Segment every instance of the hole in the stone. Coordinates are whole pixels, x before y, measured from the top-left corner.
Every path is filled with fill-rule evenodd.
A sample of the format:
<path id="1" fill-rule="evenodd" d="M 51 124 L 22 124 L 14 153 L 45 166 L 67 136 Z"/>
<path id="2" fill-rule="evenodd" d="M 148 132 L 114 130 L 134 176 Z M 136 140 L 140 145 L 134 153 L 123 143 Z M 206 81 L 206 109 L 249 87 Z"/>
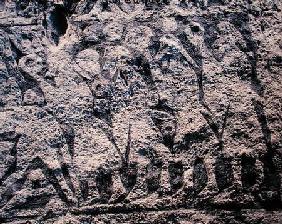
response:
<path id="1" fill-rule="evenodd" d="M 195 25 L 191 27 L 191 30 L 194 32 L 199 32 L 200 30 L 199 26 L 198 26 Z"/>
<path id="2" fill-rule="evenodd" d="M 51 13 L 49 18 L 50 20 L 53 31 L 53 38 L 56 43 L 57 45 L 58 43 L 59 37 L 64 35 L 65 34 L 68 27 L 68 22 L 66 16 L 65 11 L 62 7 L 56 6 L 52 12 Z"/>

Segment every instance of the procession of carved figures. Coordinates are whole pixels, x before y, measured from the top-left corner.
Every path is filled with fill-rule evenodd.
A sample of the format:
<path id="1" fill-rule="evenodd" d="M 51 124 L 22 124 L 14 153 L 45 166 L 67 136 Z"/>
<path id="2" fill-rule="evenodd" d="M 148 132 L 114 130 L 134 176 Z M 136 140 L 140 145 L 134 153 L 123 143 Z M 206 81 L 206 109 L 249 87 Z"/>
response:
<path id="1" fill-rule="evenodd" d="M 12 103 L 4 99 L 0 102 L 3 110 L 11 104 L 28 108 L 35 117 L 33 121 L 46 126 L 59 135 L 53 138 L 38 132 L 38 139 L 49 142 L 61 168 L 54 167 L 37 153 L 37 145 L 28 145 L 29 138 L 23 130 L 0 131 L 1 146 L 0 207 L 2 211 L 9 210 L 19 203 L 17 195 L 26 188 L 30 187 L 29 197 L 22 199 L 21 207 L 30 206 L 34 208 L 46 205 L 54 193 L 68 206 L 126 203 L 153 196 L 159 199 L 176 195 L 182 197 L 184 202 L 192 204 L 199 198 L 210 199 L 216 195 L 237 190 L 242 195 L 251 195 L 250 204 L 243 206 L 281 207 L 281 171 L 280 158 L 272 139 L 264 103 L 261 99 L 266 93 L 257 73 L 258 48 L 248 24 L 248 13 L 230 12 L 226 15 L 213 15 L 191 18 L 179 15 L 175 16 L 176 30 L 170 27 L 165 31 L 157 28 L 152 22 L 142 26 L 145 22 L 136 23 L 136 27 L 128 26 L 135 31 L 129 32 L 125 26 L 120 27 L 115 23 L 108 25 L 115 29 L 115 37 L 102 32 L 104 24 L 95 21 L 94 25 L 72 22 L 79 40 L 67 49 L 75 54 L 65 68 L 77 77 L 77 83 L 83 83 L 91 94 L 90 111 L 82 111 L 86 122 L 82 123 L 74 117 L 60 112 L 59 103 L 50 105 L 42 83 L 55 89 L 59 86 L 53 73 L 63 74 L 64 70 L 48 71 L 46 51 L 42 48 L 33 56 L 16 39 L 10 38 L 15 31 L 7 24 L 1 25 L 1 59 L 8 72 L 3 75 L 4 79 L 14 82 L 14 87 L 7 92 L 19 89 L 20 95 L 15 95 Z M 220 105 L 222 117 L 216 115 L 206 95 L 209 83 L 205 69 L 205 58 L 209 55 L 221 66 L 230 63 L 230 56 L 233 52 L 235 48 L 238 57 L 232 61 L 234 70 L 220 70 L 226 74 L 235 74 L 239 81 L 246 84 L 254 93 L 251 102 L 251 107 L 259 124 L 263 143 L 266 149 L 261 155 L 254 153 L 246 153 L 231 155 L 225 148 L 225 134 L 231 121 L 235 122 L 234 113 L 235 105 L 226 101 Z M 140 109 L 146 108 L 147 124 L 154 131 L 156 146 L 151 143 L 139 148 L 137 135 L 133 136 L 137 120 L 124 118 L 124 133 L 118 133 L 119 137 L 126 136 L 124 143 L 118 142 L 115 130 L 115 115 L 136 106 L 135 97 L 140 97 Z M 114 150 L 112 157 L 97 165 L 96 151 L 103 152 L 104 148 L 92 148 L 87 155 L 89 161 L 96 165 L 95 169 L 87 169 L 88 163 L 77 165 L 81 154 L 89 142 L 85 142 L 76 149 L 76 143 L 84 132 L 78 133 L 80 126 L 92 124 L 99 128 L 97 132 L 89 129 L 88 140 L 95 139 L 95 132 L 105 136 L 99 141 L 106 141 Z M 60 46 L 61 39 L 70 25 L 66 19 L 58 23 L 66 13 L 60 7 L 54 6 L 48 15 L 43 15 L 44 38 L 48 38 L 54 46 Z M 181 114 L 183 102 L 193 101 L 192 106 L 200 108 L 196 116 L 202 125 L 202 129 L 187 133 L 179 139 L 177 135 L 183 119 Z M 161 86 L 157 83 L 166 80 L 155 80 L 152 70 L 161 72 L 162 77 L 175 76 L 175 84 L 190 86 L 187 93 L 180 88 L 179 92 L 171 93 L 176 96 L 183 95 L 185 99 L 176 97 L 172 100 L 163 96 Z M 236 43 L 227 43 L 218 35 L 231 35 L 235 33 L 240 37 Z M 25 152 L 18 149 L 19 143 L 29 149 L 34 147 L 25 164 L 21 158 Z M 29 5 L 23 1 L 17 5 L 24 16 L 29 13 Z M 211 138 L 213 148 L 201 148 L 201 142 L 208 142 Z M 138 42 L 138 35 L 147 35 L 144 46 Z M 92 4 L 88 4 L 81 8 L 81 13 L 88 13 Z M 23 32 L 22 38 L 27 42 L 35 38 Z M 98 71 L 88 70 L 88 63 L 97 65 Z M 68 105 L 61 110 L 79 109 L 79 107 Z M 28 124 L 27 115 L 17 115 L 21 119 Z M 40 64 L 39 70 L 34 72 L 33 63 Z M 169 82 L 165 84 L 168 91 L 172 90 Z M 16 112 L 10 111 L 11 117 L 17 117 Z M 102 10 L 108 10 L 108 5 L 104 4 Z M 94 30 L 96 35 L 86 36 Z M 81 167 L 85 168 L 85 172 L 79 172 Z M 158 152 L 158 146 L 165 150 Z M 238 131 L 234 136 L 240 138 Z M 242 206 L 238 200 L 235 205 Z M 137 153 L 139 157 L 132 155 Z"/>

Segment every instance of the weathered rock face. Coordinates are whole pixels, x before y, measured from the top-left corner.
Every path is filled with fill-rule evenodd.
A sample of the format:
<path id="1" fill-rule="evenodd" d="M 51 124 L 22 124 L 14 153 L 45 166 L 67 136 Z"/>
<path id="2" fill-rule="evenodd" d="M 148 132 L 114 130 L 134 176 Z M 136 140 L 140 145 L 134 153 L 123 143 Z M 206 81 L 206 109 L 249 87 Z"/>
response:
<path id="1" fill-rule="evenodd" d="M 281 0 L 229 0 L 162 0 L 156 1 L 126 0 L 1 0 L 0 7 L 0 223 L 223 223 L 282 223 L 282 90 L 282 41 Z"/>

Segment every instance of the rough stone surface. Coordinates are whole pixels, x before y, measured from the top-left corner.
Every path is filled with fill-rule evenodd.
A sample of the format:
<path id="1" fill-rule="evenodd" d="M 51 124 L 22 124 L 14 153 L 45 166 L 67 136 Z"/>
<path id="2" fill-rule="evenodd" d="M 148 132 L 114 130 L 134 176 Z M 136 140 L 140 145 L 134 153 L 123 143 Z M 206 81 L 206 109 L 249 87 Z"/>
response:
<path id="1" fill-rule="evenodd" d="M 0 223 L 162 223 L 197 224 L 282 223 L 282 79 L 281 75 L 282 57 L 282 2 L 277 0 L 97 0 L 0 0 Z"/>

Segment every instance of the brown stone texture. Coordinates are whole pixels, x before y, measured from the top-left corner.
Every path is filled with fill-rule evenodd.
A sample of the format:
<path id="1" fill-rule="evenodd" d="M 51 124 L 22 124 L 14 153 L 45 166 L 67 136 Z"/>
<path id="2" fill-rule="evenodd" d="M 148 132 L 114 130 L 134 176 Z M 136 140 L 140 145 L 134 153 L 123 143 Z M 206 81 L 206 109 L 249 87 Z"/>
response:
<path id="1" fill-rule="evenodd" d="M 269 224 L 282 223 L 282 57 L 282 2 L 278 0 L 87 0 L 0 0 L 0 223 L 149 223 L 206 224 Z"/>

